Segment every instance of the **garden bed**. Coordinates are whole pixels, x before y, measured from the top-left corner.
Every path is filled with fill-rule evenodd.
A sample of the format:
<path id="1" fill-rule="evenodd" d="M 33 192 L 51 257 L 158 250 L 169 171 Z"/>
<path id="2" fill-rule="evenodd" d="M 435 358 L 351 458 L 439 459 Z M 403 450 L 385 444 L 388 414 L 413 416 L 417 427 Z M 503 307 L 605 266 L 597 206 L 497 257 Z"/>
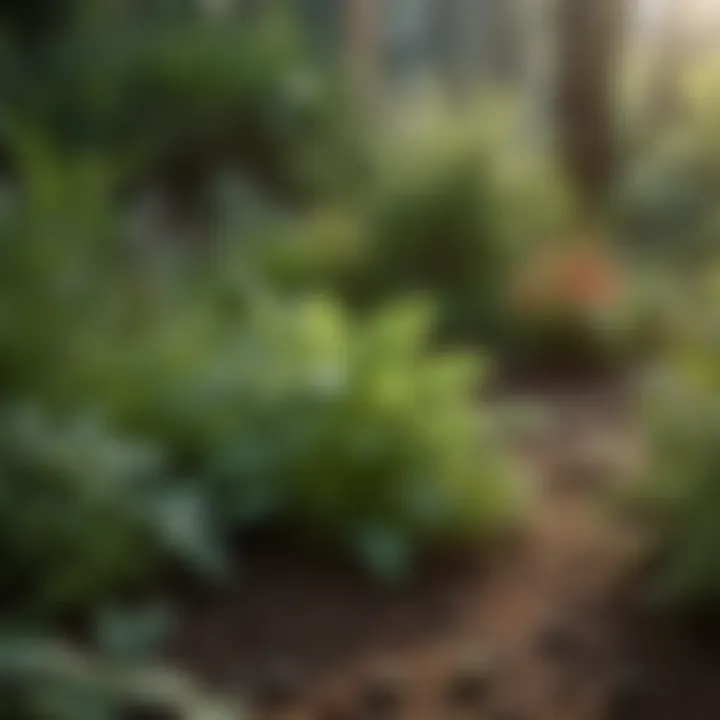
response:
<path id="1" fill-rule="evenodd" d="M 245 695 L 256 707 L 258 717 L 319 718 L 392 717 L 435 720 L 444 717 L 523 718 L 585 720 L 608 717 L 659 720 L 683 717 L 707 720 L 718 716 L 720 688 L 712 685 L 720 668 L 720 655 L 705 651 L 716 639 L 690 634 L 685 625 L 673 627 L 673 620 L 642 609 L 635 592 L 646 545 L 643 533 L 627 518 L 619 518 L 599 502 L 615 470 L 635 445 L 626 398 L 605 388 L 595 392 L 557 392 L 542 401 L 553 417 L 539 435 L 518 442 L 517 451 L 531 464 L 539 489 L 533 522 L 527 533 L 488 557 L 468 555 L 429 561 L 409 585 L 396 588 L 379 586 L 343 563 L 318 559 L 317 554 L 294 550 L 281 538 L 264 536 L 245 546 L 243 564 L 233 585 L 216 594 L 209 592 L 185 604 L 171 653 L 175 660 L 215 686 Z"/>

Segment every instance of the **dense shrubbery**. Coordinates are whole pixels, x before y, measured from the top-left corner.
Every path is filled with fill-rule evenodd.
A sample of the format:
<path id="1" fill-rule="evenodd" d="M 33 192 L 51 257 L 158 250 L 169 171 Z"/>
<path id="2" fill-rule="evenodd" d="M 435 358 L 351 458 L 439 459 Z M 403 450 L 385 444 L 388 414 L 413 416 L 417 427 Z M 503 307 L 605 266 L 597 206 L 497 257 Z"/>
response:
<path id="1" fill-rule="evenodd" d="M 241 247 L 235 260 L 229 246 L 218 246 L 218 260 L 190 261 L 171 251 L 157 268 L 134 254 L 117 218 L 112 172 L 105 164 L 87 159 L 59 160 L 43 145 L 30 141 L 18 155 L 23 182 L 7 200 L 0 230 L 2 264 L 0 355 L 3 364 L 1 444 L 4 486 L 2 502 L 3 584 L 26 612 L 52 613 L 92 606 L 142 582 L 172 560 L 214 573 L 222 568 L 222 539 L 250 524 L 281 522 L 357 556 L 387 576 L 407 569 L 414 553 L 429 545 L 490 536 L 513 518 L 518 506 L 516 479 L 489 418 L 483 416 L 474 399 L 484 371 L 471 356 L 432 353 L 432 310 L 420 300 L 382 308 L 356 321 L 331 298 L 279 298 L 265 291 Z"/>
<path id="2" fill-rule="evenodd" d="M 670 407 L 656 417 L 652 424 L 655 455 L 654 473 L 649 491 L 658 504 L 663 520 L 662 544 L 664 551 L 659 585 L 663 599 L 686 606 L 711 607 L 720 595 L 720 575 L 717 568 L 717 554 L 720 542 L 717 525 L 718 484 L 717 431 L 719 412 L 717 400 L 702 392 L 685 390 L 681 399 L 675 398 Z"/>
<path id="3" fill-rule="evenodd" d="M 79 718 L 117 720 L 141 717 L 172 717 L 182 720 L 240 720 L 243 716 L 241 709 L 226 702 L 208 699 L 184 677 L 151 667 L 142 666 L 134 668 L 115 662 L 101 662 L 96 658 L 85 657 L 61 644 L 35 640 L 19 640 L 8 637 L 0 639 L 0 687 L 2 691 L 1 718 L 9 720 L 75 720 Z"/>
<path id="4" fill-rule="evenodd" d="M 162 577 L 177 567 L 222 580 L 245 533 L 270 525 L 361 563 L 384 580 L 400 580 L 424 551 L 464 544 L 484 546 L 522 517 L 524 486 L 502 440 L 498 419 L 479 397 L 494 366 L 483 356 L 453 351 L 452 342 L 486 343 L 501 360 L 522 359 L 523 369 L 616 367 L 638 356 L 641 344 L 678 329 L 602 238 L 589 244 L 573 238 L 578 222 L 571 192 L 552 160 L 537 149 L 513 115 L 491 102 L 456 118 L 416 106 L 396 124 L 377 123 L 364 136 L 285 18 L 260 3 L 260 19 L 250 25 L 198 13 L 194 2 L 98 4 L 64 0 L 42 28 L 20 12 L 21 34 L 0 33 L 0 154 L 3 185 L 0 197 L 0 589 L 7 619 L 29 625 L 93 618 L 152 595 Z M 720 498 L 716 429 L 720 416 L 714 349 L 700 352 L 701 382 L 653 417 L 658 465 L 655 487 L 668 546 L 662 589 L 675 599 L 702 600 L 720 597 L 715 510 Z M 0 717 L 26 718 L 127 717 L 127 701 L 136 695 L 117 666 L 95 668 L 36 646 L 0 643 Z M 710 112 L 669 159 L 654 155 L 653 181 L 678 192 L 679 178 L 689 177 L 684 198 L 667 200 L 666 188 L 629 187 L 624 197 L 625 236 L 666 242 L 674 257 L 681 231 L 693 228 L 692 258 L 703 256 L 714 234 L 715 137 Z M 206 716 L 206 705 L 183 691 L 167 701 L 189 720 Z M 178 242 L 184 230 L 199 243 Z"/>
<path id="5" fill-rule="evenodd" d="M 4 411 L 0 429 L 3 486 L 0 513 L 2 520 L 2 584 L 6 601 L 12 598 L 23 611 L 64 611 L 81 603 L 98 603 L 143 577 L 149 567 L 154 568 L 150 506 L 162 468 L 152 452 L 111 435 L 95 418 L 59 418 L 53 422 L 38 409 L 12 406 Z"/>
<path id="6" fill-rule="evenodd" d="M 364 217 L 370 256 L 360 275 L 358 291 L 362 297 L 380 299 L 407 291 L 431 292 L 439 301 L 441 330 L 446 337 L 468 340 L 497 338 L 507 317 L 506 295 L 514 267 L 525 250 L 567 231 L 573 218 L 569 195 L 558 170 L 527 141 L 514 116 L 489 100 L 480 110 L 455 119 L 424 108 L 416 109 L 416 125 L 406 118 L 378 142 L 376 183 L 365 198 Z"/>
<path id="7" fill-rule="evenodd" d="M 271 8 L 250 24 L 239 18 L 217 18 L 188 2 L 183 13 L 170 4 L 150 3 L 131 8 L 111 5 L 87 10 L 44 43 L 41 53 L 14 47 L 9 40 L 2 46 L 5 91 L 0 106 L 0 139 L 6 152 L 16 140 L 16 133 L 29 123 L 69 154 L 92 151 L 114 159 L 121 167 L 132 187 L 160 181 L 183 193 L 185 203 L 199 202 L 198 194 L 220 168 L 238 167 L 271 193 L 298 199 L 339 186 L 351 173 L 351 121 L 344 113 L 337 95 L 284 14 Z"/>
<path id="8" fill-rule="evenodd" d="M 570 342 L 587 355 L 615 355 L 614 339 L 586 317 L 552 319 L 519 316 L 509 297 L 520 259 L 536 246 L 568 233 L 575 219 L 570 194 L 558 169 L 527 137 L 516 116 L 488 98 L 479 107 L 452 118 L 436 106 L 416 107 L 391 128 L 374 128 L 370 154 L 360 163 L 361 141 L 345 107 L 333 93 L 282 14 L 270 10 L 249 26 L 191 12 L 190 5 L 180 12 L 150 3 L 147 9 L 107 9 L 86 22 L 66 23 L 47 46 L 47 57 L 35 58 L 7 48 L 8 93 L 2 104 L 6 144 L 9 148 L 28 125 L 48 136 L 67 155 L 92 154 L 107 158 L 126 186 L 146 189 L 156 182 L 170 188 L 172 214 L 206 208 L 218 174 L 230 169 L 267 199 L 277 220 L 266 233 L 246 232 L 247 214 L 234 208 L 229 232 L 242 237 L 252 264 L 261 266 L 281 291 L 331 290 L 356 307 L 368 308 L 409 292 L 432 293 L 438 306 L 438 332 L 443 338 L 492 342 L 528 353 L 533 348 Z M 287 211 L 301 197 L 314 199 L 304 221 Z M 366 172 L 363 183 L 357 183 L 361 164 Z M 205 227 L 194 233 L 205 238 L 211 231 Z"/>
<path id="9" fill-rule="evenodd" d="M 261 269 L 263 275 L 280 293 L 292 295 L 321 291 L 332 292 L 340 297 L 350 295 L 350 285 L 363 276 L 374 263 L 366 232 L 362 213 L 352 206 L 340 203 L 336 206 L 320 205 L 304 215 L 270 221 L 268 230 L 245 246 L 244 252 L 255 267 Z"/>
<path id="10" fill-rule="evenodd" d="M 690 269 L 713 259 L 717 253 L 717 238 L 720 222 L 715 201 L 720 185 L 720 105 L 717 68 L 702 66 L 693 71 L 686 80 L 673 117 L 641 145 L 618 192 L 616 212 L 620 237 L 625 247 L 647 264 L 669 264 L 675 269 Z"/>
<path id="11" fill-rule="evenodd" d="M 513 477 L 491 423 L 481 415 L 472 397 L 481 379 L 473 357 L 449 354 L 432 358 L 429 342 L 433 319 L 421 303 L 386 308 L 364 322 L 352 322 L 331 299 L 316 299 L 279 307 L 261 307 L 223 353 L 189 384 L 171 390 L 170 429 L 174 444 L 182 453 L 191 450 L 209 492 L 216 492 L 230 522 L 266 516 L 282 519 L 302 530 L 355 550 L 379 570 L 402 570 L 414 552 L 427 542 L 486 535 L 509 519 L 516 508 Z"/>
<path id="12" fill-rule="evenodd" d="M 587 239 L 573 236 L 577 221 L 572 199 L 559 170 L 526 139 L 512 112 L 490 101 L 478 112 L 452 119 L 417 108 L 424 121 L 414 124 L 406 118 L 378 135 L 371 181 L 363 191 L 346 195 L 342 203 L 320 205 L 302 218 L 276 216 L 258 242 L 247 248 L 247 253 L 281 292 L 332 290 L 361 313 L 406 293 L 429 293 L 438 305 L 436 336 L 445 340 L 487 344 L 512 361 L 520 356 L 526 365 L 561 363 L 566 368 L 583 371 L 616 367 L 639 355 L 656 319 L 646 306 L 653 301 L 644 290 L 636 292 L 621 256 L 611 251 L 605 238 Z"/>
<path id="13" fill-rule="evenodd" d="M 690 306 L 693 313 L 704 321 L 685 324 L 683 341 L 659 368 L 657 383 L 653 385 L 648 406 L 648 426 L 652 461 L 646 489 L 658 513 L 663 551 L 659 582 L 662 598 L 684 606 L 710 608 L 720 597 L 720 576 L 716 556 L 720 548 L 720 533 L 717 520 L 717 511 L 720 500 L 720 458 L 717 451 L 720 422 L 720 382 L 714 310 L 717 291 L 708 293 L 705 285 L 693 300 L 699 304 Z M 711 311 L 697 309 L 710 307 Z"/>
<path id="14" fill-rule="evenodd" d="M 458 127 L 448 137 L 424 126 L 403 140 L 383 138 L 382 149 L 394 144 L 401 160 L 396 167 L 378 153 L 375 187 L 297 215 L 280 203 L 237 203 L 232 196 L 207 248 L 186 258 L 180 250 L 137 243 L 123 217 L 123 167 L 117 168 L 108 138 L 95 146 L 76 147 L 37 109 L 36 123 L 14 139 L 15 180 L 1 219 L 0 352 L 5 441 L 37 445 L 37 456 L 6 454 L 8 477 L 28 476 L 30 481 L 8 486 L 8 541 L 20 542 L 48 511 L 59 522 L 45 523 L 34 550 L 17 557 L 8 581 L 43 605 L 59 598 L 69 607 L 101 600 L 173 558 L 209 571 L 220 568 L 222 539 L 253 524 L 281 523 L 357 556 L 385 575 L 402 572 L 424 547 L 491 535 L 513 518 L 519 507 L 516 478 L 492 423 L 475 401 L 485 371 L 471 357 L 432 351 L 438 327 L 446 337 L 504 337 L 520 254 L 567 226 L 571 215 L 568 198 L 548 165 L 525 155 L 490 119 L 487 127 Z M 110 549 L 86 545 L 109 505 L 117 506 L 117 532 L 106 533 Z M 431 302 L 400 302 L 401 296 L 419 291 L 430 295 Z M 63 564 L 47 558 L 53 547 L 66 547 Z M 146 464 L 131 461 L 145 445 L 153 449 Z M 134 560 L 137 544 L 144 544 L 146 568 Z M 347 311 L 327 291 L 343 296 L 358 313 Z M 88 484 L 100 493 L 84 512 Z M 72 505 L 79 507 L 71 527 L 62 520 Z M 39 126 L 52 129 L 41 143 L 33 133 Z M 98 568 L 98 558 L 111 550 L 114 560 Z M 428 305 L 439 304 L 439 324 Z M 26 425 L 25 405 L 36 409 Z"/>
<path id="15" fill-rule="evenodd" d="M 514 118 L 489 103 L 456 119 L 414 108 L 424 122 L 378 128 L 363 158 L 364 182 L 355 184 L 360 138 L 291 31 L 274 16 L 252 29 L 210 18 L 125 15 L 66 26 L 39 57 L 25 47 L 2 46 L 7 93 L 0 100 L 0 142 L 10 160 L 0 218 L 0 585 L 13 610 L 32 619 L 91 613 L 123 592 L 145 588 L 174 563 L 217 576 L 227 566 L 229 542 L 253 527 L 277 525 L 361 562 L 386 579 L 398 579 L 424 550 L 468 542 L 482 545 L 520 516 L 522 489 L 491 414 L 478 397 L 490 372 L 487 360 L 446 349 L 455 341 L 487 343 L 502 358 L 589 365 L 622 363 L 636 351 L 641 307 L 618 260 L 603 245 L 571 240 L 577 219 L 570 192 L 553 163 L 530 143 Z M 701 557 L 715 537 L 703 514 L 714 464 L 711 438 L 698 433 L 687 467 L 698 476 L 669 514 L 679 557 Z M 192 233 L 208 241 L 191 247 L 163 243 L 159 226 L 136 217 L 138 197 L 157 182 L 183 192 L 191 204 L 217 203 Z M 682 581 L 693 594 L 714 571 L 699 561 Z"/>
<path id="16" fill-rule="evenodd" d="M 114 408 L 98 402 L 92 391 L 100 359 L 109 358 L 124 340 L 136 337 L 137 284 L 108 209 L 108 175 L 102 163 L 59 164 L 35 143 L 21 153 L 24 183 L 14 198 L 8 198 L 0 224 L 1 288 L 0 351 L 3 375 L 0 387 L 2 502 L 3 563 L 2 584 L 6 599 L 13 598 L 19 609 L 33 613 L 63 613 L 108 599 L 114 592 L 147 579 L 160 564 L 173 557 L 197 563 L 205 560 L 202 501 L 170 482 L 163 449 L 150 438 L 131 438 L 117 427 Z M 184 512 L 184 524 L 174 522 Z"/>
<path id="17" fill-rule="evenodd" d="M 720 399 L 716 341 L 717 331 L 716 303 L 717 293 L 716 275 L 704 273 L 696 276 L 693 284 L 679 284 L 683 294 L 674 297 L 672 330 L 669 340 L 647 369 L 643 393 L 643 417 L 649 464 L 640 487 L 640 504 L 654 522 L 659 549 L 659 562 L 653 588 L 661 601 L 687 609 L 711 609 L 720 595 L 720 576 L 717 572 L 716 555 L 720 540 L 717 530 L 718 473 L 717 438 Z"/>
<path id="18" fill-rule="evenodd" d="M 563 242 L 546 244 L 526 254 L 524 261 L 518 265 L 510 290 L 510 300 L 504 338 L 505 356 L 527 370 L 536 367 L 546 372 L 553 369 L 560 374 L 619 370 L 641 359 L 661 342 L 665 316 L 655 312 L 656 302 L 648 287 L 638 285 L 635 279 L 631 281 L 630 272 L 601 239 L 572 238 Z"/>
<path id="19" fill-rule="evenodd" d="M 117 421 L 133 434 L 148 437 L 166 449 L 173 473 L 190 478 L 215 509 L 218 525 L 231 532 L 251 524 L 284 521 L 304 534 L 321 538 L 361 555 L 379 571 L 394 558 L 399 572 L 426 542 L 487 535 L 511 519 L 517 508 L 513 476 L 491 423 L 480 414 L 473 398 L 481 380 L 478 366 L 471 356 L 449 355 L 433 357 L 429 341 L 433 318 L 421 303 L 387 308 L 360 323 L 350 320 L 330 298 L 282 303 L 255 299 L 247 316 L 206 347 L 201 361 L 179 369 L 165 347 L 152 346 L 163 336 L 154 331 L 145 356 L 161 360 L 155 371 L 134 365 L 137 347 L 126 354 L 119 347 L 98 386 L 105 397 L 99 401 L 118 411 Z"/>
<path id="20" fill-rule="evenodd" d="M 592 244 L 594 256 L 574 262 L 588 244 L 569 237 L 576 223 L 573 201 L 559 169 L 528 141 L 513 112 L 489 99 L 480 111 L 449 118 L 435 109 L 415 108 L 422 123 L 403 117 L 395 126 L 383 129 L 375 143 L 372 182 L 361 192 L 346 197 L 342 204 L 313 211 L 299 227 L 296 219 L 287 233 L 281 221 L 253 252 L 254 258 L 279 288 L 294 291 L 319 288 L 335 290 L 356 309 L 365 310 L 404 294 L 420 292 L 432 295 L 438 305 L 437 335 L 444 340 L 487 343 L 511 355 L 521 354 L 528 362 L 550 360 L 555 348 L 570 364 L 602 358 L 617 360 L 626 354 L 623 345 L 629 329 L 630 297 L 622 281 L 622 264 L 604 251 L 602 241 Z M 554 262 L 563 278 L 550 277 L 532 306 L 518 302 L 518 288 L 527 282 L 527 264 Z M 581 298 L 572 297 L 572 289 L 591 275 L 614 278 L 592 292 L 604 293 L 602 318 Z M 546 286 L 560 284 L 558 292 Z"/>
<path id="21" fill-rule="evenodd" d="M 720 456 L 717 450 L 720 439 L 720 381 L 717 345 L 717 264 L 720 221 L 716 200 L 720 184 L 720 105 L 717 66 L 702 64 L 688 72 L 667 115 L 657 118 L 645 137 L 635 139 L 637 154 L 628 165 L 623 184 L 617 190 L 615 214 L 618 248 L 632 270 L 632 290 L 638 300 L 641 323 L 637 337 L 650 346 L 654 381 L 646 399 L 644 423 L 651 465 L 640 494 L 654 522 L 660 553 L 653 589 L 662 602 L 688 610 L 716 611 L 720 590 L 720 572 L 717 557 L 720 546 Z"/>

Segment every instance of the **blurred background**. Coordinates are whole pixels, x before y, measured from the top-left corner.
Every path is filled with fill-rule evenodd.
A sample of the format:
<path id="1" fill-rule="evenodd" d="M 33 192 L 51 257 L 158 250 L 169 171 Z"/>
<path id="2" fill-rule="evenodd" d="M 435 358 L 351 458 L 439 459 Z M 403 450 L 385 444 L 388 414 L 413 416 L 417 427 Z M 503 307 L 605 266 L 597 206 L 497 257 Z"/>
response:
<path id="1" fill-rule="evenodd" d="M 718 614 L 720 599 L 720 357 L 717 339 L 720 295 L 720 0 L 5 0 L 0 3 L 0 718 L 11 720 L 205 720 L 211 718 L 422 718 L 711 720 L 720 714 Z"/>

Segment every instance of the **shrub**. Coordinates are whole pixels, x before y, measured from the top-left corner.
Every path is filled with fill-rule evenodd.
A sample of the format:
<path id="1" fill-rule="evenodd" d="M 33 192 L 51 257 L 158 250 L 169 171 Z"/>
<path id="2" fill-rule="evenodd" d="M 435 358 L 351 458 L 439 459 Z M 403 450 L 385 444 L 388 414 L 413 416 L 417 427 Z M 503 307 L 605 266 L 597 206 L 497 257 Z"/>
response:
<path id="1" fill-rule="evenodd" d="M 359 294 L 378 299 L 406 292 L 431 292 L 439 302 L 441 328 L 450 337 L 473 339 L 492 337 L 504 323 L 504 298 L 512 268 L 525 250 L 564 230 L 572 215 L 570 199 L 560 175 L 548 160 L 529 143 L 517 123 L 506 113 L 497 113 L 488 102 L 478 113 L 456 119 L 428 112 L 429 121 L 414 126 L 406 120 L 381 140 L 378 153 L 377 186 L 366 199 L 365 214 L 370 257 L 359 274 Z"/>
<path id="2" fill-rule="evenodd" d="M 387 309 L 361 322 L 351 321 L 333 301 L 319 299 L 276 305 L 263 304 L 201 371 L 165 387 L 166 395 L 139 411 L 132 424 L 170 449 L 176 464 L 201 481 L 230 528 L 245 527 L 249 523 L 282 521 L 313 537 L 360 554 L 375 570 L 388 572 L 404 570 L 413 553 L 429 545 L 489 535 L 509 521 L 517 508 L 515 479 L 492 423 L 472 399 L 482 378 L 472 357 L 453 354 L 432 357 L 427 346 L 432 323 L 425 305 L 410 303 Z"/>
<path id="3" fill-rule="evenodd" d="M 73 361 L 71 356 L 83 343 L 83 339 L 102 323 L 101 316 L 113 304 L 114 270 L 112 215 L 108 213 L 108 188 L 112 172 L 106 164 L 90 158 L 61 164 L 37 139 L 27 137 L 15 148 L 22 179 L 17 185 L 5 187 L 4 201 L 0 213 L 0 362 L 2 369 L 0 396 L 3 400 L 13 396 L 24 397 L 48 393 L 53 385 L 57 386 L 63 371 Z"/>
<path id="4" fill-rule="evenodd" d="M 343 105 L 328 76 L 316 65 L 287 15 L 269 9 L 251 23 L 241 17 L 213 18 L 200 10 L 175 12 L 172 3 L 150 3 L 127 7 L 96 7 L 90 19 L 80 16 L 45 46 L 39 58 L 27 57 L 5 45 L 4 84 L 7 90 L 0 104 L 2 143 L 12 147 L 18 127 L 33 126 L 70 155 L 91 152 L 115 158 L 133 187 L 159 181 L 184 194 L 185 202 L 199 202 L 198 196 L 217 171 L 229 166 L 239 168 L 275 195 L 296 198 L 339 186 L 352 162 L 351 120 L 343 115 Z"/>
<path id="5" fill-rule="evenodd" d="M 695 310 L 695 314 L 704 316 L 707 322 L 686 328 L 684 342 L 664 361 L 647 405 L 650 445 L 652 462 L 646 490 L 658 514 L 662 555 L 659 580 L 660 598 L 684 607 L 711 609 L 720 597 L 720 577 L 717 562 L 720 539 L 718 516 L 720 509 L 720 458 L 717 451 L 720 414 L 720 391 L 714 310 Z M 717 293 L 700 292 L 701 308 L 715 307 L 711 300 Z"/>
<path id="6" fill-rule="evenodd" d="M 110 660 L 84 656 L 60 643 L 4 636 L 0 641 L 0 687 L 3 693 L 0 717 L 4 720 L 73 720 L 80 718 L 120 720 L 130 717 L 175 717 L 179 720 L 239 720 L 245 715 L 236 704 L 209 698 L 183 676 L 157 667 L 140 666 L 131 668 Z"/>
<path id="7" fill-rule="evenodd" d="M 684 606 L 711 606 L 720 596 L 720 578 L 716 561 L 720 538 L 717 527 L 718 495 L 717 428 L 720 415 L 716 397 L 686 391 L 681 399 L 675 398 L 670 406 L 654 418 L 652 434 L 654 457 L 652 482 L 658 486 L 649 490 L 663 520 L 661 537 L 663 553 L 659 579 L 661 599 Z"/>
<path id="8" fill-rule="evenodd" d="M 254 273 L 244 264 L 235 265 L 223 246 L 217 263 L 177 260 L 162 276 L 133 261 L 117 220 L 112 168 L 92 157 L 80 156 L 73 162 L 46 155 L 44 147 L 28 142 L 23 157 L 24 182 L 2 221 L 0 307 L 0 358 L 6 370 L 0 390 L 0 405 L 7 419 L 0 429 L 6 498 L 0 506 L 7 543 L 6 581 L 15 586 L 19 601 L 51 611 L 91 606 L 143 581 L 175 556 L 201 570 L 219 570 L 222 558 L 214 540 L 250 524 L 282 522 L 308 536 L 360 556 L 387 576 L 407 568 L 414 554 L 432 546 L 485 539 L 511 522 L 518 507 L 516 479 L 493 423 L 475 399 L 483 373 L 472 356 L 432 353 L 432 313 L 421 301 L 381 309 L 357 320 L 330 299 L 279 299 L 258 290 Z M 27 416 L 22 409 L 27 401 L 35 410 Z"/>
<path id="9" fill-rule="evenodd" d="M 23 180 L 0 212 L 0 367 L 0 443 L 2 566 L 0 573 L 4 597 L 20 611 L 45 615 L 85 610 L 147 580 L 158 568 L 176 560 L 191 563 L 194 568 L 217 569 L 218 559 L 206 524 L 201 496 L 169 475 L 161 445 L 129 435 L 118 428 L 119 409 L 108 401 L 112 394 L 97 392 L 96 378 L 107 375 L 113 353 L 150 321 L 136 321 L 138 278 L 122 250 L 115 213 L 111 209 L 112 169 L 92 157 L 61 162 L 37 139 L 28 138 L 18 150 Z"/>
<path id="10" fill-rule="evenodd" d="M 634 335 L 638 330 L 639 317 L 633 317 L 635 310 L 626 271 L 601 242 L 576 239 L 563 243 L 556 243 L 529 254 L 525 262 L 520 265 L 511 285 L 506 341 L 509 357 L 523 359 L 524 364 L 562 370 L 597 370 L 617 368 L 630 359 L 638 349 Z"/>
<path id="11" fill-rule="evenodd" d="M 720 148 L 718 132 L 720 102 L 717 66 L 703 66 L 693 70 L 684 80 L 677 107 L 671 122 L 667 122 L 641 146 L 617 192 L 615 212 L 619 237 L 625 249 L 634 253 L 645 264 L 663 264 L 677 270 L 695 268 L 714 258 L 717 252 L 717 235 L 720 224 L 715 201 L 720 185 Z"/>
<path id="12" fill-rule="evenodd" d="M 151 286 L 152 294 L 142 293 L 142 269 L 120 253 L 112 203 L 102 192 L 94 194 L 91 215 L 80 200 L 66 194 L 69 167 L 50 162 L 28 175 L 30 192 L 10 216 L 12 232 L 6 238 L 8 283 L 2 288 L 6 308 L 16 309 L 0 334 L 0 356 L 19 377 L 5 392 L 7 398 L 35 397 L 43 405 L 72 416 L 80 408 L 97 408 L 108 424 L 107 433 L 141 439 L 158 448 L 165 462 L 161 469 L 170 488 L 191 489 L 211 506 L 221 534 L 257 521 L 296 524 L 303 532 L 365 554 L 394 553 L 398 562 L 429 544 L 489 533 L 513 513 L 514 479 L 490 420 L 475 403 L 483 372 L 471 356 L 432 352 L 433 313 L 420 301 L 377 310 L 364 319 L 355 319 L 330 299 L 277 298 L 262 290 L 242 249 L 235 259 L 235 247 L 221 246 L 217 260 L 169 271 L 165 285 Z M 338 231 L 334 217 L 316 215 L 297 231 L 321 238 L 320 227 L 332 238 Z M 79 163 L 77 175 L 101 189 L 104 169 Z M 190 539 L 181 548 L 203 562 L 202 544 Z M 42 311 L 53 321 L 52 335 L 46 336 Z M 52 245 L 61 228 L 69 242 Z M 11 273 L 14 265 L 27 268 L 26 276 Z M 86 186 L 75 179 L 75 190 Z"/>
<path id="13" fill-rule="evenodd" d="M 19 612 L 37 616 L 72 614 L 78 610 L 88 611 L 124 592 L 141 587 L 156 571 L 174 560 L 188 562 L 193 569 L 216 570 L 220 561 L 201 499 L 190 489 L 183 489 L 168 481 L 160 452 L 152 446 L 124 439 L 93 415 L 52 418 L 35 406 L 4 407 L 0 421 L 0 435 L 2 487 L 0 502 L 0 534 L 2 538 L 2 570 L 0 574 L 4 600 Z"/>
<path id="14" fill-rule="evenodd" d="M 341 295 L 359 274 L 365 271 L 370 261 L 368 243 L 364 230 L 362 215 L 355 210 L 340 206 L 336 207 L 320 207 L 282 223 L 271 233 L 264 234 L 249 253 L 255 265 L 279 293 L 293 294 L 331 292 Z"/>

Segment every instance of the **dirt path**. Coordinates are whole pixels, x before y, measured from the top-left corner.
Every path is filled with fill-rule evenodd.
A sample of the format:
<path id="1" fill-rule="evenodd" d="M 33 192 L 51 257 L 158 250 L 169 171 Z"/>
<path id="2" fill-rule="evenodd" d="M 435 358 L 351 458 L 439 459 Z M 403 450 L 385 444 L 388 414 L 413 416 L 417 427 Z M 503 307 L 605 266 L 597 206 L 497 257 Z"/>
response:
<path id="1" fill-rule="evenodd" d="M 602 392 L 555 396 L 549 404 L 550 422 L 534 437 L 518 439 L 518 452 L 533 470 L 537 505 L 527 535 L 491 559 L 472 557 L 441 562 L 407 587 L 397 591 L 378 588 L 344 566 L 332 566 L 311 557 L 294 556 L 266 541 L 250 555 L 245 574 L 234 591 L 202 601 L 187 615 L 174 654 L 211 681 L 257 699 L 257 718 L 324 720 L 400 718 L 426 720 L 483 718 L 499 720 L 639 720 L 635 706 L 639 686 L 617 604 L 626 577 L 643 546 L 637 531 L 606 509 L 600 500 L 622 464 L 632 456 L 634 436 L 626 409 L 618 398 Z"/>

